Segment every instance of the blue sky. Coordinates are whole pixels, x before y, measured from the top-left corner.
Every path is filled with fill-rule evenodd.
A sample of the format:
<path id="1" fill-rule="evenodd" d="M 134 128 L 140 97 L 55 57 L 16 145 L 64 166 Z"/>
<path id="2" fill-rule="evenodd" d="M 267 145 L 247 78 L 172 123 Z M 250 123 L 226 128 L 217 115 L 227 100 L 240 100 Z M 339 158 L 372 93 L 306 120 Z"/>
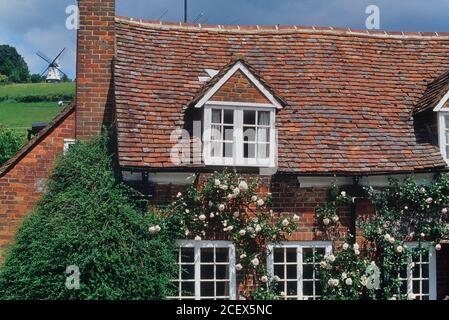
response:
<path id="1" fill-rule="evenodd" d="M 365 10 L 368 5 L 374 4 L 380 8 L 380 29 L 400 31 L 449 31 L 449 0 L 275 0 L 189 0 L 189 15 L 190 21 L 198 17 L 198 22 L 216 24 L 289 24 L 346 27 L 361 29 L 365 28 Z M 56 55 L 65 46 L 69 50 L 62 62 L 63 70 L 73 78 L 75 73 L 76 32 L 65 28 L 66 15 L 65 10 L 68 5 L 76 4 L 76 0 L 0 0 L 0 44 L 14 45 L 25 59 L 33 73 L 39 73 L 45 66 L 44 62 L 34 54 L 38 49 L 50 56 Z M 162 16 L 162 20 L 179 21 L 183 19 L 183 0 L 117 0 L 117 14 L 139 18 L 155 20 Z"/>

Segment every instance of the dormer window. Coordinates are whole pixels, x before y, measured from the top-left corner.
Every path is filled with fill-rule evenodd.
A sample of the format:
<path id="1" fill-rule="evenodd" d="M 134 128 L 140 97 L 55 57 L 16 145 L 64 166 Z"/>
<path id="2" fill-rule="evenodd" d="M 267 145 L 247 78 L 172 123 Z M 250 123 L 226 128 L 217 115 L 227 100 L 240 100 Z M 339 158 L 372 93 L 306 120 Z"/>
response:
<path id="1" fill-rule="evenodd" d="M 236 104 L 235 106 L 213 105 L 206 104 L 204 110 L 205 128 L 203 136 L 204 146 L 204 160 L 206 165 L 252 166 L 263 167 L 275 167 L 276 144 L 275 135 L 275 108 L 261 107 L 253 107 L 251 108 Z"/>
<path id="2" fill-rule="evenodd" d="M 273 91 L 244 61 L 240 59 L 231 63 L 213 77 L 206 85 L 202 93 L 195 102 L 195 108 L 204 108 L 203 149 L 203 160 L 206 165 L 231 166 L 275 167 L 277 151 L 276 144 L 276 131 L 275 123 L 276 111 L 285 105 L 282 99 L 274 95 Z"/>
<path id="3" fill-rule="evenodd" d="M 446 161 L 449 161 L 449 112 L 439 112 L 439 143 L 441 152 Z"/>

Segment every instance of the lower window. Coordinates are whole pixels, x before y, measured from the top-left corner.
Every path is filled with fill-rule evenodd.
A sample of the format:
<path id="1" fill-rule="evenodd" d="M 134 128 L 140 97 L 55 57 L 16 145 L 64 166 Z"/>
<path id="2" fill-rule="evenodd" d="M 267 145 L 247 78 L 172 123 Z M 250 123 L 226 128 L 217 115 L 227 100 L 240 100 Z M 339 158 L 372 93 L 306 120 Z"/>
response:
<path id="1" fill-rule="evenodd" d="M 178 241 L 179 245 L 178 260 L 178 278 L 173 281 L 177 289 L 177 295 L 169 298 L 173 299 L 232 299 L 236 299 L 235 259 L 235 252 L 234 247 L 231 242 L 223 241 L 183 241 Z"/>
<path id="2" fill-rule="evenodd" d="M 419 252 L 419 244 L 415 242 L 405 244 L 415 252 L 409 256 L 409 262 L 407 268 L 402 271 L 400 276 L 402 281 L 401 294 L 407 295 L 409 299 L 424 300 L 436 300 L 436 257 L 434 248 L 428 243 L 421 243 L 422 247 L 429 251 Z"/>
<path id="3" fill-rule="evenodd" d="M 321 298 L 322 294 L 321 284 L 316 274 L 316 269 L 323 256 L 330 253 L 332 248 L 330 242 L 305 242 L 289 241 L 278 245 L 270 246 L 270 254 L 268 258 L 268 269 L 271 275 L 279 277 L 278 287 L 279 291 L 283 292 L 284 299 L 303 300 L 317 300 Z"/>

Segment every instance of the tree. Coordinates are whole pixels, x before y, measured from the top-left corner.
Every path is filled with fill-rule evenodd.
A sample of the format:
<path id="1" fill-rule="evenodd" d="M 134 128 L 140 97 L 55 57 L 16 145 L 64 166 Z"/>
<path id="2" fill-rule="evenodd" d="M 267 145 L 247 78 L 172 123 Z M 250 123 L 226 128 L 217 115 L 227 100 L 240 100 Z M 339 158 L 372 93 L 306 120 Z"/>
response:
<path id="1" fill-rule="evenodd" d="M 3 84 L 7 82 L 8 81 L 8 77 L 6 75 L 0 74 L 0 84 Z"/>
<path id="2" fill-rule="evenodd" d="M 0 45 L 0 73 L 7 76 L 11 82 L 20 83 L 27 82 L 29 79 L 29 70 L 27 65 L 22 56 L 18 54 L 17 50 L 15 48 L 8 45 Z"/>
<path id="3" fill-rule="evenodd" d="M 0 165 L 1 165 L 12 157 L 16 153 L 17 153 L 23 144 L 23 140 L 17 133 L 10 129 L 0 126 Z"/>
<path id="4" fill-rule="evenodd" d="M 112 160 L 108 150 L 108 139 L 103 136 L 88 142 L 78 143 L 71 148 L 66 156 L 59 159 L 47 185 L 47 192 L 38 204 L 35 212 L 29 215 L 21 227 L 0 271 L 0 299 L 115 299 L 162 299 L 171 294 L 171 279 L 175 278 L 176 266 L 174 236 L 170 234 L 166 227 L 156 234 L 151 234 L 148 229 L 149 225 L 164 226 L 164 219 L 136 205 L 135 194 L 116 179 L 112 166 Z"/>
<path id="5" fill-rule="evenodd" d="M 30 77 L 30 81 L 33 83 L 38 83 L 43 82 L 45 81 L 45 77 L 40 75 L 41 74 L 32 74 Z"/>

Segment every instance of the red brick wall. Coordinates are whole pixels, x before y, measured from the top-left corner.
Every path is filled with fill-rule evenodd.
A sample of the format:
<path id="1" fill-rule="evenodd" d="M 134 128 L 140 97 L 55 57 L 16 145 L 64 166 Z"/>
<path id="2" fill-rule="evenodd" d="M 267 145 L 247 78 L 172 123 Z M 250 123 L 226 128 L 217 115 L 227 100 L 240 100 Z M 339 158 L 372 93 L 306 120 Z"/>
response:
<path id="1" fill-rule="evenodd" d="M 77 55 L 77 90 L 76 135 L 77 139 L 84 139 L 99 133 L 103 125 L 109 125 L 113 118 L 113 96 L 112 73 L 115 44 L 115 0 L 79 0 L 80 23 L 78 32 Z"/>
<path id="2" fill-rule="evenodd" d="M 229 101 L 240 102 L 263 103 L 270 103 L 269 101 L 239 69 L 213 96 L 210 100 L 217 101 Z"/>
<path id="3" fill-rule="evenodd" d="M 36 144 L 8 171 L 4 175 L 0 177 L 0 257 L 6 245 L 13 239 L 15 231 L 22 220 L 26 215 L 32 211 L 34 205 L 41 195 L 45 188 L 45 184 L 56 157 L 63 152 L 64 139 L 73 139 L 75 135 L 75 117 L 72 110 L 64 120 L 51 129 L 41 141 Z"/>

